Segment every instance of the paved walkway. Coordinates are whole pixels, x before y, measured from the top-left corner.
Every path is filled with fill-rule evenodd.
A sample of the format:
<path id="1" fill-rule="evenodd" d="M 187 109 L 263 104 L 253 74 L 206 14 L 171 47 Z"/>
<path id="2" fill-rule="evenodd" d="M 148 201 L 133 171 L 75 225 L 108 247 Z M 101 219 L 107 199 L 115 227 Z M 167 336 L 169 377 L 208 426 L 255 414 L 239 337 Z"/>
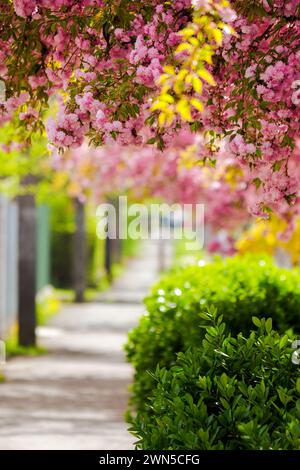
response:
<path id="1" fill-rule="evenodd" d="M 46 327 L 39 328 L 39 343 L 47 348 L 48 354 L 34 358 L 17 358 L 8 362 L 5 373 L 7 380 L 0 387 L 0 449 L 34 449 L 94 450 L 133 449 L 134 438 L 127 432 L 123 417 L 128 397 L 127 389 L 132 377 L 131 367 L 125 362 L 122 346 L 126 340 L 126 333 L 136 324 L 143 309 L 141 300 L 157 277 L 158 256 L 156 242 L 146 242 L 139 258 L 131 261 L 123 275 L 108 292 L 100 298 L 100 302 L 81 305 L 67 304 L 58 316 Z"/>

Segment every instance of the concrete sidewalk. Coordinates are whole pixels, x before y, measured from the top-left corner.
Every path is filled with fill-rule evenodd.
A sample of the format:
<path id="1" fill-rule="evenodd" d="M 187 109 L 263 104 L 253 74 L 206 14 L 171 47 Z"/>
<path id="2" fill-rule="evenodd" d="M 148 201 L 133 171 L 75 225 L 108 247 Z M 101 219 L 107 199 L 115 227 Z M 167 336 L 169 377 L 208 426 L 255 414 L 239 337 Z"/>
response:
<path id="1" fill-rule="evenodd" d="M 141 300 L 158 276 L 157 267 L 157 244 L 150 241 L 145 243 L 139 258 L 131 261 L 124 273 L 111 289 L 100 298 L 100 302 L 80 305 L 66 305 L 47 327 L 38 328 L 39 342 L 49 351 L 46 355 L 34 358 L 17 358 L 8 362 L 5 373 L 7 381 L 0 385 L 0 450 L 16 449 L 37 450 L 37 449 L 92 450 L 133 449 L 134 438 L 128 433 L 123 417 L 128 399 L 127 389 L 132 377 L 131 367 L 126 364 L 122 347 L 126 340 L 127 333 L 137 322 L 143 310 Z"/>

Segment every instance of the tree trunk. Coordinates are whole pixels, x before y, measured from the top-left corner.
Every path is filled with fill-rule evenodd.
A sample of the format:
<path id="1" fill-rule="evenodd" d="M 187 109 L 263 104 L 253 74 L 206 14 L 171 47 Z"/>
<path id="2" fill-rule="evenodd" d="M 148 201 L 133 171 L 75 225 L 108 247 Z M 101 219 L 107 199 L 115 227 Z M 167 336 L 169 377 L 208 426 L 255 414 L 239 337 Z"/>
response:
<path id="1" fill-rule="evenodd" d="M 105 269 L 108 280 L 110 283 L 112 280 L 112 241 L 110 237 L 108 235 L 105 240 Z"/>
<path id="2" fill-rule="evenodd" d="M 36 309 L 35 305 L 36 285 L 36 209 L 34 195 L 25 195 L 18 198 L 19 214 L 19 255 L 18 268 L 19 274 L 18 287 L 18 314 L 19 328 L 18 337 L 20 346 L 26 347 L 35 345 L 36 341 L 35 331 L 36 325 Z"/>

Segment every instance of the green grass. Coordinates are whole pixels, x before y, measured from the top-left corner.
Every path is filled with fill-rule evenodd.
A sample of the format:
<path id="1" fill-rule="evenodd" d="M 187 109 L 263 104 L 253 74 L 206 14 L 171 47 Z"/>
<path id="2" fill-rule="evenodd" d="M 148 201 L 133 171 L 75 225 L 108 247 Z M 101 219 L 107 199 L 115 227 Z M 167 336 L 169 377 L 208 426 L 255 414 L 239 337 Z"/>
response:
<path id="1" fill-rule="evenodd" d="M 96 300 L 99 294 L 109 288 L 109 284 L 108 280 L 103 281 L 102 285 L 101 283 L 101 288 L 87 288 L 85 291 L 85 301 L 90 302 Z M 56 288 L 55 291 L 58 298 L 61 302 L 71 303 L 75 301 L 75 294 L 73 290 L 71 289 L 64 289 Z"/>
<path id="2" fill-rule="evenodd" d="M 46 349 L 42 347 L 38 346 L 32 346 L 28 347 L 20 346 L 18 342 L 17 328 L 13 328 L 13 330 L 5 341 L 6 351 L 6 356 L 8 359 L 13 357 L 20 356 L 24 356 L 33 357 L 41 355 L 46 353 Z"/>
<path id="3" fill-rule="evenodd" d="M 42 289 L 37 296 L 36 305 L 36 317 L 37 325 L 39 326 L 47 324 L 52 317 L 58 313 L 61 305 L 57 295 L 54 289 L 46 287 L 44 290 Z M 38 356 L 47 352 L 46 349 L 40 346 L 34 346 L 26 347 L 18 345 L 18 332 L 17 325 L 15 325 L 8 336 L 5 341 L 7 359 L 18 356 L 26 356 L 33 357 Z"/>
<path id="4" fill-rule="evenodd" d="M 134 240 L 129 238 L 122 241 L 122 253 L 124 258 L 129 258 L 138 255 L 141 249 L 141 241 L 139 240 Z"/>
<path id="5" fill-rule="evenodd" d="M 37 325 L 39 326 L 47 324 L 51 319 L 54 316 L 58 313 L 61 307 L 61 303 L 59 298 L 54 288 L 50 287 L 50 288 L 47 287 L 43 293 L 43 289 L 39 292 L 36 298 L 36 313 Z"/>

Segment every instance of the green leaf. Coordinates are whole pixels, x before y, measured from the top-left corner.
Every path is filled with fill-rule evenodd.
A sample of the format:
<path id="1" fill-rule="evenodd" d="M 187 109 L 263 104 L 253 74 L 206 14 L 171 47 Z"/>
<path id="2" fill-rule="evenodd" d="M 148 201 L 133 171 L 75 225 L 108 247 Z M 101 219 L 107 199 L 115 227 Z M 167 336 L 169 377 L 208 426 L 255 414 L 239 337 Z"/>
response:
<path id="1" fill-rule="evenodd" d="M 221 397 L 220 396 L 220 400 L 222 404 L 225 409 L 229 409 L 230 407 L 230 405 L 227 400 Z"/>
<path id="2" fill-rule="evenodd" d="M 252 182 L 253 182 L 253 183 L 256 187 L 257 189 L 261 186 L 262 182 L 257 176 L 256 178 L 254 178 Z"/>
<path id="3" fill-rule="evenodd" d="M 265 325 L 267 333 L 270 334 L 272 330 L 272 318 L 268 318 L 266 321 L 266 324 Z"/>
<path id="4" fill-rule="evenodd" d="M 197 121 L 194 122 L 190 124 L 190 128 L 192 132 L 196 132 L 200 129 L 202 125 L 201 122 Z"/>
<path id="5" fill-rule="evenodd" d="M 223 372 L 220 378 L 220 382 L 225 389 L 228 383 L 228 378 L 226 374 L 224 373 Z"/>
<path id="6" fill-rule="evenodd" d="M 201 312 L 200 314 L 199 312 L 199 317 L 205 320 L 210 321 L 212 320 L 212 315 L 208 314 L 210 313 L 205 312 Z"/>
<path id="7" fill-rule="evenodd" d="M 296 389 L 300 396 L 300 377 L 299 377 L 296 382 Z"/>
<path id="8" fill-rule="evenodd" d="M 261 327 L 261 322 L 259 318 L 254 316 L 252 316 L 252 321 L 255 326 L 260 327 Z"/>
<path id="9" fill-rule="evenodd" d="M 279 348 L 282 349 L 285 347 L 288 342 L 289 339 L 287 335 L 286 335 L 282 337 L 279 343 Z"/>

